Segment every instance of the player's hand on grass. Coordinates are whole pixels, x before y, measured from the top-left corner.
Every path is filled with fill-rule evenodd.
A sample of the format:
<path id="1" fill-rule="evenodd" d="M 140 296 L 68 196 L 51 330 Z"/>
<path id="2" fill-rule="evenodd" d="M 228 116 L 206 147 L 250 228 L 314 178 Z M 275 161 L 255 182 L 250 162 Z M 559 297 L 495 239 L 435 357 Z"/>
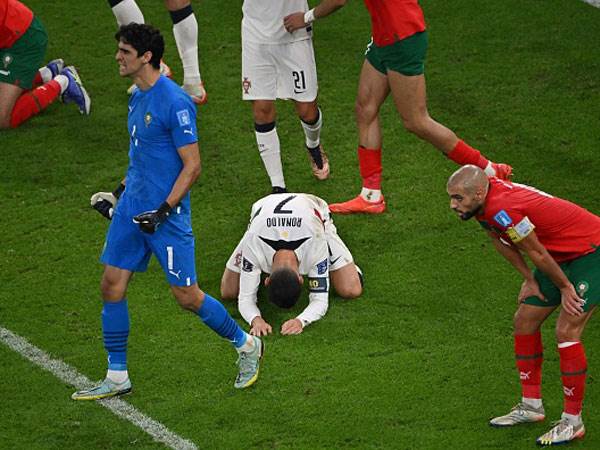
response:
<path id="1" fill-rule="evenodd" d="M 518 297 L 518 304 L 522 303 L 529 297 L 536 296 L 541 300 L 547 302 L 547 300 L 544 295 L 541 291 L 539 285 L 535 279 L 536 278 L 530 278 L 532 279 L 527 279 L 523 281 Z"/>
<path id="2" fill-rule="evenodd" d="M 252 320 L 250 334 L 256 336 L 265 336 L 272 333 L 272 328 L 262 317 L 258 316 Z"/>
<path id="3" fill-rule="evenodd" d="M 137 215 L 133 217 L 133 222 L 138 224 L 141 230 L 142 231 L 149 234 L 153 234 L 159 227 L 168 217 L 172 208 L 167 202 L 163 202 L 163 203 L 158 210 L 147 211 Z"/>
<path id="4" fill-rule="evenodd" d="M 305 28 L 308 24 L 304 23 L 304 12 L 297 12 L 284 17 L 284 26 L 287 31 L 291 33 L 301 28 Z"/>
<path id="5" fill-rule="evenodd" d="M 296 335 L 302 333 L 303 329 L 302 323 L 299 319 L 295 318 L 287 321 L 282 325 L 281 330 L 281 335 Z"/>
<path id="6" fill-rule="evenodd" d="M 561 289 L 561 301 L 563 309 L 569 314 L 575 316 L 580 316 L 583 312 L 584 301 L 578 296 L 574 289 L 573 285 L 569 284 L 569 286 Z"/>
<path id="7" fill-rule="evenodd" d="M 125 187 L 121 182 L 115 191 L 111 192 L 98 192 L 92 195 L 90 202 L 91 206 L 95 209 L 106 218 L 110 220 L 112 219 L 113 212 L 119 198 L 123 191 L 124 191 Z"/>

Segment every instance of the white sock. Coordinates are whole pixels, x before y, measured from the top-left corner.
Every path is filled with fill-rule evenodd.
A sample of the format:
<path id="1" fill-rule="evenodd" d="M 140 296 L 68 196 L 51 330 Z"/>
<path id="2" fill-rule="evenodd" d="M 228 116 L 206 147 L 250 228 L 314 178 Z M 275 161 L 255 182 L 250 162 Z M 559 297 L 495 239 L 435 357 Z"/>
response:
<path id="1" fill-rule="evenodd" d="M 135 0 L 124 0 L 111 8 L 116 18 L 117 22 L 119 26 L 126 25 L 133 22 L 139 24 L 143 24 L 145 23 L 143 15 Z"/>
<path id="2" fill-rule="evenodd" d="M 108 369 L 107 372 L 106 378 L 108 378 L 112 381 L 117 384 L 121 384 L 128 380 L 128 371 L 126 370 L 112 370 Z"/>
<path id="3" fill-rule="evenodd" d="M 541 399 L 530 398 L 522 397 L 522 403 L 524 403 L 532 407 L 537 409 L 541 408 L 543 404 Z"/>
<path id="4" fill-rule="evenodd" d="M 39 69 L 39 72 L 41 76 L 43 82 L 45 83 L 49 82 L 52 78 L 52 72 L 49 68 L 45 67 L 43 67 Z"/>
<path id="5" fill-rule="evenodd" d="M 558 347 L 559 349 L 566 348 L 577 344 L 581 341 L 571 341 L 567 342 L 562 342 L 558 343 Z"/>
<path id="6" fill-rule="evenodd" d="M 250 335 L 246 333 L 246 340 L 244 344 L 240 347 L 235 349 L 239 352 L 237 353 L 243 353 L 241 352 L 247 353 L 253 350 L 255 346 L 255 344 L 254 339 Z"/>
<path id="7" fill-rule="evenodd" d="M 199 68 L 198 47 L 198 24 L 195 15 L 193 13 L 173 26 L 173 32 L 180 57 L 182 62 L 184 73 L 183 85 L 198 85 L 201 81 L 201 77 Z"/>
<path id="8" fill-rule="evenodd" d="M 285 184 L 281 159 L 280 154 L 280 143 L 276 128 L 276 126 L 273 130 L 263 133 L 255 131 L 256 138 L 260 155 L 273 187 L 277 186 L 285 188 Z"/>
<path id="9" fill-rule="evenodd" d="M 379 202 L 381 198 L 381 190 L 370 189 L 363 186 L 360 195 L 366 200 L 370 202 Z"/>
<path id="10" fill-rule="evenodd" d="M 564 412 L 563 412 L 561 416 L 563 419 L 567 419 L 567 420 L 571 425 L 576 426 L 581 424 L 582 423 L 582 419 L 581 414 L 575 415 Z"/>
<path id="11" fill-rule="evenodd" d="M 56 81 L 60 84 L 61 90 L 61 94 L 63 94 L 67 88 L 69 83 L 69 79 L 64 75 L 60 74 L 62 75 L 58 75 L 53 79 Z"/>
<path id="12" fill-rule="evenodd" d="M 301 124 L 305 134 L 306 142 L 306 146 L 309 148 L 313 148 L 317 147 L 320 143 L 320 134 L 322 126 L 322 113 L 320 109 L 318 109 L 318 118 L 317 122 L 311 125 L 307 124 L 301 120 Z"/>
<path id="13" fill-rule="evenodd" d="M 487 176 L 496 176 L 496 172 L 492 165 L 492 164 L 491 160 L 487 165 L 484 171 Z"/>

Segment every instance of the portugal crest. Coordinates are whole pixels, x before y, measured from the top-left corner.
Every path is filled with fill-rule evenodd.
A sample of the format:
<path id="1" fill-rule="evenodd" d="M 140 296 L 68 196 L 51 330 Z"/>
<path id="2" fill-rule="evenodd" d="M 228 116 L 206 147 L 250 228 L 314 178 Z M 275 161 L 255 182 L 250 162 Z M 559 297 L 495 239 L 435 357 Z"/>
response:
<path id="1" fill-rule="evenodd" d="M 246 77 L 243 78 L 242 86 L 244 93 L 244 94 L 248 94 L 251 87 L 251 83 L 249 79 Z"/>

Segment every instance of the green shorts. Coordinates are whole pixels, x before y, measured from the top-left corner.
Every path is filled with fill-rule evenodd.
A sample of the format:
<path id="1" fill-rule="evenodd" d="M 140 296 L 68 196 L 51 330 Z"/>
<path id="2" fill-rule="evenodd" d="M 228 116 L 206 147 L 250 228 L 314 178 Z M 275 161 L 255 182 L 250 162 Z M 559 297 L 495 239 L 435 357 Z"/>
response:
<path id="1" fill-rule="evenodd" d="M 388 70 L 394 71 L 406 76 L 414 76 L 424 74 L 424 64 L 428 43 L 428 38 L 427 31 L 422 31 L 389 45 L 378 47 L 371 41 L 367 47 L 365 54 L 366 58 L 373 67 L 385 75 L 387 75 Z"/>
<path id="2" fill-rule="evenodd" d="M 567 262 L 560 263 L 559 265 L 570 281 L 574 286 L 577 293 L 585 302 L 583 309 L 585 312 L 589 311 L 592 307 L 600 303 L 600 249 L 594 252 Z M 561 296 L 560 291 L 544 273 L 536 269 L 534 275 L 547 301 L 543 301 L 536 297 L 528 297 L 523 303 L 536 306 L 554 307 L 561 304 Z"/>
<path id="3" fill-rule="evenodd" d="M 39 68 L 43 64 L 48 41 L 48 37 L 45 29 L 40 21 L 34 16 L 32 22 L 27 30 L 10 48 L 0 49 L 0 82 L 15 85 L 25 89 L 31 89 L 33 85 L 33 80 Z"/>

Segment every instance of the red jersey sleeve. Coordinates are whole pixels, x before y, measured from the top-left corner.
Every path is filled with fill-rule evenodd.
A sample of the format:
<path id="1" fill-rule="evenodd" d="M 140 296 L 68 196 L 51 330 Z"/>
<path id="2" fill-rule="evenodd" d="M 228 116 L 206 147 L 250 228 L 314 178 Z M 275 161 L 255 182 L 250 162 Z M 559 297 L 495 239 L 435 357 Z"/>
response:
<path id="1" fill-rule="evenodd" d="M 0 0 L 0 48 L 10 48 L 28 29 L 33 19 L 33 12 L 22 3 L 16 0 Z"/>

